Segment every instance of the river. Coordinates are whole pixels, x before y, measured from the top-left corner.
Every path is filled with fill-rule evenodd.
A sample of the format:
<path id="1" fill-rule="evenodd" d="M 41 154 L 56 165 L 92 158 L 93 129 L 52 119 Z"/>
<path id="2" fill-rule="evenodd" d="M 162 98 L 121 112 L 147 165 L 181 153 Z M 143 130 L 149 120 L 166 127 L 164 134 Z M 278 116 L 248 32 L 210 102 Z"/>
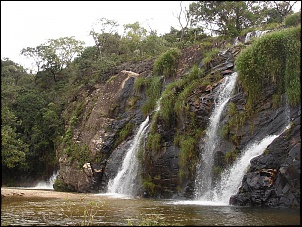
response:
<path id="1" fill-rule="evenodd" d="M 110 226 L 153 225 L 187 226 L 187 225 L 200 226 L 204 225 L 211 226 L 217 225 L 222 226 L 226 225 L 237 226 L 276 225 L 300 225 L 300 209 L 258 208 L 218 205 L 214 203 L 199 203 L 198 201 L 178 200 L 153 199 L 126 197 L 115 194 L 103 194 L 63 193 L 58 197 L 59 192 L 37 189 L 35 196 L 6 196 L 1 198 L 1 226 L 11 225 L 32 226 L 42 226 L 57 225 L 70 226 L 79 225 Z M 49 195 L 48 197 L 36 196 L 39 194 Z M 51 193 L 57 195 L 52 198 Z"/>

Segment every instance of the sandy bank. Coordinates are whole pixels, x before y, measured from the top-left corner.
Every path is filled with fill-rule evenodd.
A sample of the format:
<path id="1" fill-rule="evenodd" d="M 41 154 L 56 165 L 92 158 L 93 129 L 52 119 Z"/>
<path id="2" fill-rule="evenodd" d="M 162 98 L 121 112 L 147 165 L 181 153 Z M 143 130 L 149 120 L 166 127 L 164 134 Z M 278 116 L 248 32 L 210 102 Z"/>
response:
<path id="1" fill-rule="evenodd" d="M 1 187 L 1 198 L 17 196 L 21 197 L 34 197 L 53 198 L 62 198 L 70 199 L 72 198 L 91 197 L 95 196 L 93 194 L 81 193 L 60 192 L 59 192 L 51 190 L 33 189 L 28 189 Z"/>

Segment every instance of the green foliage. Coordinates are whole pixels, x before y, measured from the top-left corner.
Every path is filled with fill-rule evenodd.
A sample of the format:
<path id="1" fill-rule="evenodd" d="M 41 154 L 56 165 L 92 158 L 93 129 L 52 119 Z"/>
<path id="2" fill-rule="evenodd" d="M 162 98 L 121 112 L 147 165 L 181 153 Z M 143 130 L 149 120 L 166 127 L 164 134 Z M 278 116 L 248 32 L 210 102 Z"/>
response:
<path id="1" fill-rule="evenodd" d="M 286 91 L 290 105 L 296 105 L 300 100 L 301 93 L 300 84 L 300 56 L 301 44 L 300 37 L 301 27 L 292 28 L 270 33 L 257 40 L 239 54 L 236 60 L 236 69 L 239 74 L 239 78 L 242 82 L 243 88 L 248 95 L 247 100 L 247 110 L 249 114 L 253 113 L 255 104 L 261 100 L 265 87 L 271 84 L 276 85 L 278 94 L 281 94 Z"/>
<path id="2" fill-rule="evenodd" d="M 18 136 L 14 129 L 7 125 L 1 127 L 1 135 L 2 143 L 1 150 L 2 164 L 2 168 L 6 167 L 10 169 L 11 169 L 17 166 L 21 166 L 21 167 L 25 165 L 26 158 L 25 158 L 28 151 L 28 145 L 24 144 L 22 140 L 17 138 L 19 137 Z"/>
<path id="3" fill-rule="evenodd" d="M 167 51 L 159 56 L 155 61 L 153 70 L 155 75 L 161 76 L 162 75 L 166 77 L 171 77 L 175 75 L 176 74 L 177 66 L 179 58 L 180 52 L 177 48 L 172 48 Z"/>
<path id="4" fill-rule="evenodd" d="M 179 159 L 179 165 L 180 171 L 179 178 L 181 179 L 184 177 L 188 176 L 189 173 L 193 171 L 196 165 L 197 161 L 198 160 L 195 152 L 197 143 L 197 139 L 195 137 L 188 135 L 184 134 L 180 134 L 176 136 L 174 140 L 174 144 L 180 147 L 180 151 L 178 159 Z"/>
<path id="5" fill-rule="evenodd" d="M 75 190 L 74 188 L 64 182 L 62 179 L 56 178 L 55 183 L 54 181 L 53 187 L 55 191 L 68 192 L 74 192 Z"/>
<path id="6" fill-rule="evenodd" d="M 203 65 L 206 65 L 212 61 L 215 56 L 217 56 L 217 54 L 218 54 L 220 50 L 217 48 L 215 48 L 210 51 L 206 52 L 204 58 L 202 60 Z"/>
<path id="7" fill-rule="evenodd" d="M 291 14 L 285 17 L 284 24 L 285 22 L 285 26 L 290 27 L 294 27 L 299 25 L 300 23 L 301 25 L 301 11 L 293 14 Z"/>
<path id="8" fill-rule="evenodd" d="M 136 78 L 134 83 L 133 88 L 135 92 L 135 94 L 139 94 L 144 87 L 146 86 L 147 82 L 147 80 L 143 77 L 140 77 Z"/>
<path id="9" fill-rule="evenodd" d="M 134 124 L 132 122 L 128 122 L 120 131 L 118 134 L 118 136 L 115 142 L 116 146 L 126 139 L 129 136 L 133 134 Z"/>
<path id="10" fill-rule="evenodd" d="M 286 51 L 286 58 L 285 79 L 285 87 L 289 102 L 292 106 L 294 106 L 301 102 L 301 26 L 297 26 L 299 27 L 292 28 L 287 31 L 286 36 L 286 42 L 284 47 Z"/>
<path id="11" fill-rule="evenodd" d="M 262 12 L 267 8 L 255 2 L 237 1 L 197 1 L 190 4 L 189 11 L 190 15 L 193 17 L 192 21 L 192 25 L 198 25 L 200 22 L 206 25 L 207 29 L 219 35 L 223 35 L 229 37 L 235 37 L 239 35 L 242 30 L 248 27 L 254 26 L 260 23 L 266 15 Z"/>
<path id="12" fill-rule="evenodd" d="M 247 116 L 246 112 L 242 111 L 241 112 L 237 110 L 237 108 L 234 102 L 230 102 L 228 106 L 228 115 L 230 119 L 228 123 L 223 127 L 221 132 L 223 137 L 225 138 L 229 136 L 229 134 L 232 129 L 238 132 L 239 128 L 239 127 L 243 126 L 246 121 L 247 117 Z M 237 142 L 237 139 L 236 140 Z"/>
<path id="13" fill-rule="evenodd" d="M 76 161 L 77 162 L 77 166 L 80 170 L 84 164 L 88 162 L 91 162 L 92 160 L 90 153 L 89 147 L 86 145 L 85 144 L 81 145 L 76 143 L 72 141 L 69 141 L 68 143 L 64 145 L 63 152 L 63 154 L 65 154 L 70 158 L 70 162 Z"/>
<path id="14" fill-rule="evenodd" d="M 146 145 L 146 148 L 150 151 L 155 152 L 159 152 L 161 147 L 161 135 L 158 133 L 151 133 L 148 137 Z"/>
<path id="15" fill-rule="evenodd" d="M 238 149 L 235 149 L 231 151 L 226 152 L 224 157 L 226 164 L 230 166 L 235 161 L 238 156 L 239 156 L 240 152 Z"/>
<path id="16" fill-rule="evenodd" d="M 150 195 L 155 195 L 156 191 L 156 187 L 158 187 L 153 183 L 152 178 L 149 174 L 147 177 L 148 178 L 143 179 L 143 185 L 144 189 L 150 193 Z"/>
<path id="17" fill-rule="evenodd" d="M 161 91 L 161 87 L 162 83 L 161 78 L 158 76 L 154 76 L 154 77 L 146 79 L 145 83 L 147 96 L 148 96 L 148 100 L 146 102 L 142 107 L 143 114 L 146 116 L 153 112 L 156 106 L 156 103 L 160 96 Z"/>

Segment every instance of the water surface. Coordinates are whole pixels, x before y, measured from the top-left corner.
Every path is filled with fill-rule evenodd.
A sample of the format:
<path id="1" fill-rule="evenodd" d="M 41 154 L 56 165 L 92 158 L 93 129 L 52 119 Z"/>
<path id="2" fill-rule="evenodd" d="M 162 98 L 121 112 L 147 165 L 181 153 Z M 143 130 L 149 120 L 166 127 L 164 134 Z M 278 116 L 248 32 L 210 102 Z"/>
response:
<path id="1" fill-rule="evenodd" d="M 97 194 L 93 196 L 86 196 L 89 194 L 79 194 L 79 198 L 67 199 L 48 198 L 4 197 L 1 201 L 1 225 L 16 225 L 31 226 L 62 225 L 66 226 L 79 225 L 118 226 L 141 225 L 172 225 L 176 226 L 193 225 L 197 226 L 206 225 L 210 226 L 219 225 L 245 226 L 258 225 L 300 225 L 300 209 L 251 208 L 247 207 L 229 206 L 221 204 L 198 201 L 180 200 L 162 200 L 137 198 L 115 194 Z"/>

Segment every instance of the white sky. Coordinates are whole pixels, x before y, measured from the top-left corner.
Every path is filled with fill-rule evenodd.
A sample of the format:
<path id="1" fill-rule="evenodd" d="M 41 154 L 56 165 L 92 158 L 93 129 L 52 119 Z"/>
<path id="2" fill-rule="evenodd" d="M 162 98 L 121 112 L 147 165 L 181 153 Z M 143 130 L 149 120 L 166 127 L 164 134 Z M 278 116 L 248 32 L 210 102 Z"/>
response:
<path id="1" fill-rule="evenodd" d="M 31 68 L 33 64 L 31 60 L 19 54 L 23 48 L 30 47 L 35 47 L 46 42 L 49 39 L 57 39 L 61 37 L 68 37 L 73 36 L 78 40 L 84 41 L 88 47 L 94 44 L 93 40 L 89 33 L 94 23 L 99 19 L 104 18 L 117 21 L 121 27 L 126 24 L 132 24 L 138 21 L 140 25 L 149 31 L 149 27 L 154 30 L 157 30 L 158 34 L 164 34 L 169 32 L 171 26 L 180 30 L 180 26 L 176 16 L 180 11 L 180 1 L 1 1 L 1 59 L 6 57 L 27 68 Z M 187 8 L 192 1 L 183 1 L 182 6 Z M 297 12 L 301 7 L 301 1 L 297 2 L 296 6 Z"/>
<path id="2" fill-rule="evenodd" d="M 180 1 L 1 1 L 1 59 L 6 57 L 27 68 L 31 68 L 32 62 L 19 54 L 22 49 L 28 47 L 35 47 L 46 42 L 49 39 L 57 39 L 61 37 L 68 37 L 73 36 L 78 40 L 84 41 L 87 46 L 95 45 L 93 39 L 89 34 L 94 23 L 99 19 L 104 18 L 117 21 L 121 27 L 126 24 L 132 24 L 138 21 L 140 25 L 150 31 L 149 27 L 153 30 L 157 30 L 158 34 L 164 34 L 169 32 L 172 25 L 175 28 L 180 29 L 179 23 L 176 17 L 180 10 Z M 186 7 L 193 1 L 183 1 L 181 6 Z"/>

